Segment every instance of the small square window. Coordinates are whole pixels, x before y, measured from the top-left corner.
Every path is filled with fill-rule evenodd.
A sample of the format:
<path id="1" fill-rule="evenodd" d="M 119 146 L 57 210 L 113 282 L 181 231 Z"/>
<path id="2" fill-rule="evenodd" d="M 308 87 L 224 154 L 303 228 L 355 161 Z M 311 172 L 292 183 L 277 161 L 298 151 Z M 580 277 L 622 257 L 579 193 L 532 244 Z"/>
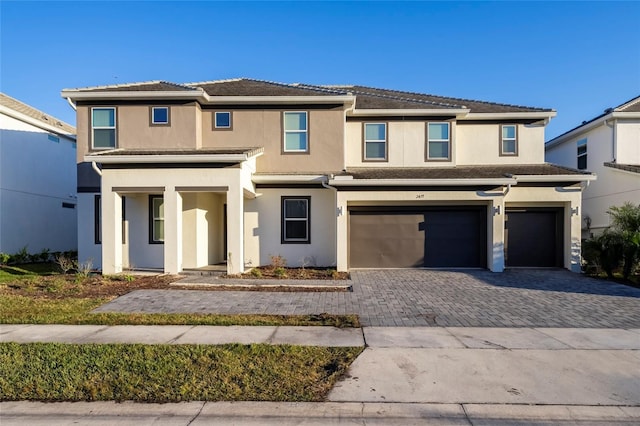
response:
<path id="1" fill-rule="evenodd" d="M 215 128 L 220 129 L 231 129 L 231 112 L 215 112 L 214 125 Z"/>
<path id="2" fill-rule="evenodd" d="M 152 107 L 152 124 L 157 125 L 169 125 L 169 107 Z"/>

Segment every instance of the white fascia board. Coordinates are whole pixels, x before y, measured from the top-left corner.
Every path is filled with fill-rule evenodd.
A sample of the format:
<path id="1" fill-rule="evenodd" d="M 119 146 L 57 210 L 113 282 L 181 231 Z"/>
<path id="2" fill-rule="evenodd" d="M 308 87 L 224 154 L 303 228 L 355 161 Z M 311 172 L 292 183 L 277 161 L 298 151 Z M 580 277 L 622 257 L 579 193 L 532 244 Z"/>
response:
<path id="1" fill-rule="evenodd" d="M 48 132 L 54 133 L 60 136 L 70 139 L 74 142 L 76 141 L 76 135 L 68 133 L 61 129 L 43 122 L 41 121 L 11 109 L 0 105 L 0 113 L 4 114 L 13 118 L 42 129 Z"/>
<path id="2" fill-rule="evenodd" d="M 468 109 L 356 109 L 348 113 L 348 116 L 379 116 L 383 115 L 398 116 L 456 116 L 456 118 L 467 118 L 470 110 Z"/>
<path id="3" fill-rule="evenodd" d="M 545 143 L 545 150 L 549 149 L 581 135 L 593 129 L 606 124 L 607 121 L 617 119 L 640 119 L 640 112 L 620 112 L 614 111 L 597 119 L 575 128 L 569 132 L 556 137 Z"/>
<path id="4" fill-rule="evenodd" d="M 594 173 L 589 175 L 513 175 L 517 182 L 552 182 L 567 181 L 571 182 L 580 181 L 595 181 L 597 177 Z"/>
<path id="5" fill-rule="evenodd" d="M 308 175 L 253 175 L 252 180 L 255 184 L 278 183 L 318 183 L 327 182 L 327 176 L 323 174 L 310 174 Z"/>
<path id="6" fill-rule="evenodd" d="M 356 99 L 352 96 L 337 95 L 335 96 L 210 96 L 208 99 L 208 103 L 213 104 L 316 104 L 347 103 L 353 103 Z"/>
<path id="7" fill-rule="evenodd" d="M 517 184 L 517 180 L 513 178 L 491 178 L 487 179 L 354 179 L 350 180 L 336 179 L 329 180 L 329 184 L 333 186 L 464 186 L 487 185 L 494 185 L 498 186 L 505 185 L 513 185 Z"/>
<path id="8" fill-rule="evenodd" d="M 107 164 L 132 163 L 204 163 L 211 162 L 236 163 L 246 161 L 250 156 L 243 154 L 213 154 L 209 155 L 196 154 L 192 155 L 102 155 L 86 155 L 83 161 Z"/>
<path id="9" fill-rule="evenodd" d="M 131 100 L 146 99 L 179 100 L 188 99 L 209 101 L 209 95 L 201 89 L 187 91 L 107 91 L 103 92 L 97 91 L 90 92 L 70 90 L 62 90 L 61 97 L 76 101 L 81 100 Z"/>
<path id="10" fill-rule="evenodd" d="M 470 113 L 464 118 L 470 120 L 506 120 L 529 119 L 551 119 L 557 115 L 557 111 L 540 111 L 538 112 L 519 112 L 497 113 Z"/>

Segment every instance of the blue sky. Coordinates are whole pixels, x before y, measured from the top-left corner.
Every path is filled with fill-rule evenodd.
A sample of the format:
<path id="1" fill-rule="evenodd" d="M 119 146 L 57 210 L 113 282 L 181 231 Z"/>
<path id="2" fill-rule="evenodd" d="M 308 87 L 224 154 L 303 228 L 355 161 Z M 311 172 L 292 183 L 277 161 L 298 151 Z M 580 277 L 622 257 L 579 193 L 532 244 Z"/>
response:
<path id="1" fill-rule="evenodd" d="M 246 77 L 283 82 L 304 82 L 316 84 L 357 84 L 440 95 L 557 109 L 558 115 L 547 128 L 547 138 L 553 137 L 631 98 L 640 95 L 640 2 L 180 2 L 21 2 L 0 1 L 0 91 L 75 125 L 74 112 L 60 96 L 61 89 L 152 80 L 187 82 Z"/>

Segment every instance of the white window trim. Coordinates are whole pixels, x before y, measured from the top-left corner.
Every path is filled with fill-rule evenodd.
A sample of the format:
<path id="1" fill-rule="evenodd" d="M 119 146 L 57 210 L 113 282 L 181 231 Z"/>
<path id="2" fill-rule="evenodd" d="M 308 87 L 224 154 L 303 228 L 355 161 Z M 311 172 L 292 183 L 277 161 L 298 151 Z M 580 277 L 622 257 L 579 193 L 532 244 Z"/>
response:
<path id="1" fill-rule="evenodd" d="M 218 111 L 214 112 L 214 128 L 223 129 L 230 129 L 232 126 L 232 115 L 230 111 Z M 218 126 L 217 122 L 217 118 L 218 114 L 228 114 L 229 118 L 229 125 L 227 126 Z"/>
<path id="2" fill-rule="evenodd" d="M 91 144 L 93 150 L 106 150 L 113 149 L 117 148 L 117 111 L 115 107 L 91 107 L 91 115 L 90 119 L 91 125 Z M 94 147 L 94 130 L 99 129 L 114 129 L 114 147 Z M 94 119 L 93 113 L 95 109 L 100 110 L 110 109 L 114 111 L 114 126 L 105 126 L 95 127 L 93 121 L 93 117 Z"/>
<path id="3" fill-rule="evenodd" d="M 283 152 L 301 152 L 305 153 L 309 151 L 309 147 L 308 128 L 309 128 L 308 113 L 307 111 L 284 111 L 282 116 L 283 124 Z M 292 149 L 287 149 L 286 144 L 286 137 L 287 133 L 303 133 L 307 134 L 306 141 L 306 145 L 305 149 L 298 149 L 294 150 Z M 305 130 L 287 130 L 286 127 L 286 117 L 285 119 L 287 113 L 292 113 L 299 114 L 301 113 L 305 115 Z"/>
<path id="4" fill-rule="evenodd" d="M 282 243 L 310 243 L 310 210 L 310 197 L 284 196 L 282 200 L 282 220 L 284 228 L 282 232 Z M 298 201 L 300 200 L 304 201 L 306 205 L 306 216 L 303 218 L 287 218 L 286 213 L 286 202 L 290 200 Z M 304 221 L 306 229 L 306 238 L 287 238 L 286 236 L 287 222 L 294 222 L 296 221 Z"/>
<path id="5" fill-rule="evenodd" d="M 388 130 L 387 123 L 379 122 L 369 122 L 364 124 L 364 151 L 363 156 L 364 160 L 369 161 L 387 161 L 388 151 Z M 373 139 L 367 139 L 366 135 L 366 131 L 367 125 L 384 125 L 384 132 L 385 138 L 381 140 Z M 373 158 L 367 157 L 367 143 L 379 143 L 382 142 L 385 144 L 384 156 L 382 158 L 374 157 Z"/>
<path id="6" fill-rule="evenodd" d="M 164 244 L 164 238 L 160 239 L 156 238 L 155 231 L 155 222 L 162 222 L 164 228 L 165 219 L 164 216 L 160 217 L 155 217 L 155 204 L 154 206 L 156 200 L 160 200 L 164 205 L 164 197 L 160 196 L 152 195 L 150 205 L 150 233 L 149 240 L 150 244 Z"/>
<path id="7" fill-rule="evenodd" d="M 438 121 L 434 122 L 427 122 L 427 150 L 426 154 L 427 160 L 440 161 L 450 161 L 452 153 L 451 138 L 451 126 L 449 122 L 443 121 Z M 429 154 L 429 144 L 432 142 L 448 142 L 447 157 L 431 157 Z M 447 124 L 448 133 L 447 131 L 449 137 L 446 139 L 432 139 L 430 135 L 430 124 Z"/>
<path id="8" fill-rule="evenodd" d="M 507 125 L 501 125 L 500 130 L 501 141 L 500 145 L 500 149 L 501 155 L 506 156 L 518 156 L 518 132 L 517 125 L 513 124 L 509 124 Z M 514 127 L 514 138 L 508 138 L 504 137 L 504 133 L 503 131 L 505 127 Z M 508 152 L 504 150 L 504 143 L 507 141 L 514 141 L 514 152 Z"/>
<path id="9" fill-rule="evenodd" d="M 163 106 L 159 107 L 152 107 L 152 115 L 151 113 L 152 124 L 157 125 L 166 125 L 170 124 L 170 120 L 169 107 Z M 163 109 L 167 111 L 167 120 L 163 122 L 161 121 L 156 121 L 155 118 L 155 110 L 159 110 L 157 109 Z"/>

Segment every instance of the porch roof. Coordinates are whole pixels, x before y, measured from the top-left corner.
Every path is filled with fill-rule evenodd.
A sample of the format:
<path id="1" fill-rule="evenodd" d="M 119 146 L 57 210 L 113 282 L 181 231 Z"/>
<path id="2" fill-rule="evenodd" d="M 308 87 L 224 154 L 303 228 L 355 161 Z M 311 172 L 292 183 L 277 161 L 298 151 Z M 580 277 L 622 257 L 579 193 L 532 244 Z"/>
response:
<path id="1" fill-rule="evenodd" d="M 90 162 L 96 162 L 108 164 L 138 163 L 238 163 L 262 155 L 265 149 L 261 147 L 248 147 L 244 148 L 217 148 L 195 149 L 140 150 L 116 149 L 90 153 L 85 156 L 85 161 Z"/>

